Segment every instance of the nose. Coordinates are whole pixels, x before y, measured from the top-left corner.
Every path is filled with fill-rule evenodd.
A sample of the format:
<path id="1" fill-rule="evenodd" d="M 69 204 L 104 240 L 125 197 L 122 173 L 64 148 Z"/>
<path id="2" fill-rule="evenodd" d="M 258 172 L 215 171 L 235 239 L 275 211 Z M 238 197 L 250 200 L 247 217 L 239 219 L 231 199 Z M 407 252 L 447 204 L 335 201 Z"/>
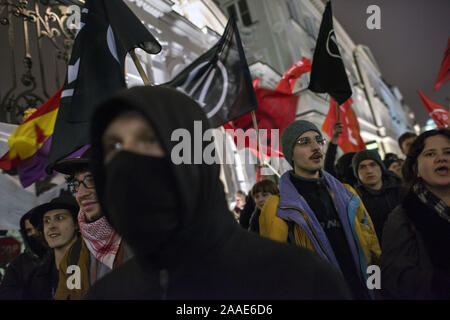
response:
<path id="1" fill-rule="evenodd" d="M 86 188 L 83 183 L 81 183 L 77 191 L 76 196 L 77 199 L 82 197 L 83 196 L 87 195 L 91 192 L 90 189 Z"/>
<path id="2" fill-rule="evenodd" d="M 132 138 L 128 138 L 130 139 L 125 139 L 125 140 L 122 145 L 122 150 L 128 151 L 130 152 L 139 153 L 141 152 L 141 148 L 139 146 L 138 142 L 134 139 Z"/>
<path id="3" fill-rule="evenodd" d="M 56 224 L 55 220 L 51 219 L 50 220 L 48 223 L 48 229 L 51 230 L 55 229 L 56 228 Z"/>
<path id="4" fill-rule="evenodd" d="M 447 162 L 449 157 L 449 155 L 443 152 L 439 152 L 436 158 L 435 157 L 436 162 Z"/>
<path id="5" fill-rule="evenodd" d="M 321 150 L 322 146 L 319 142 L 316 141 L 316 139 L 312 139 L 311 146 L 312 147 L 314 151 L 319 150 Z"/>
<path id="6" fill-rule="evenodd" d="M 38 235 L 36 230 L 34 228 L 30 230 L 28 234 L 28 236 L 32 237 L 36 237 Z"/>

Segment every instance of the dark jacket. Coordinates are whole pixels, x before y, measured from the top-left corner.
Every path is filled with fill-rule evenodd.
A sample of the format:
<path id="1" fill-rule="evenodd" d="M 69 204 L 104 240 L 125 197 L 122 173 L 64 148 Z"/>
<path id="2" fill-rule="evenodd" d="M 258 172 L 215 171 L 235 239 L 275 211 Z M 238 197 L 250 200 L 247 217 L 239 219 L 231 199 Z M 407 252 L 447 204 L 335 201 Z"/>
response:
<path id="1" fill-rule="evenodd" d="M 9 266 L 0 287 L 0 300 L 52 300 L 58 283 L 58 275 L 54 260 L 54 254 L 48 254 L 41 259 L 27 252 L 18 256 Z"/>
<path id="2" fill-rule="evenodd" d="M 255 203 L 253 199 L 249 194 L 246 199 L 246 203 L 243 209 L 240 214 L 239 223 L 246 231 L 249 228 L 251 216 L 254 211 L 255 207 Z"/>
<path id="3" fill-rule="evenodd" d="M 386 170 L 383 174 L 383 187 L 379 190 L 373 190 L 367 188 L 359 182 L 355 185 L 355 189 L 360 196 L 372 220 L 378 238 L 382 240 L 382 234 L 383 228 L 388 216 L 397 205 L 401 203 L 405 193 L 405 190 L 399 177 L 393 173 Z"/>
<path id="4" fill-rule="evenodd" d="M 450 225 L 419 200 L 415 194 L 409 193 L 398 207 L 390 214 L 383 231 L 381 264 L 382 288 L 384 298 L 393 299 L 450 299 L 450 255 L 448 251 L 448 245 L 450 241 Z"/>
<path id="5" fill-rule="evenodd" d="M 257 234 L 261 233 L 260 232 L 259 218 L 261 213 L 261 210 L 256 208 L 255 209 L 251 216 L 248 230 Z"/>
<path id="6" fill-rule="evenodd" d="M 8 299 L 13 300 L 19 300 L 24 299 L 28 290 L 28 284 L 35 269 L 38 265 L 40 261 L 39 257 L 29 251 L 25 251 L 13 260 L 8 266 L 0 286 L 0 300 L 4 300 Z"/>
<path id="7" fill-rule="evenodd" d="M 219 168 L 217 164 L 208 165 L 204 163 L 195 165 L 188 164 L 170 165 L 176 179 L 180 202 L 183 209 L 179 211 L 181 226 L 172 240 L 150 258 L 136 256 L 119 268 L 98 281 L 88 292 L 87 299 L 302 299 L 344 299 L 349 297 L 348 290 L 340 274 L 311 251 L 266 239 L 250 233 L 235 223 L 228 210 L 223 187 L 219 177 Z M 192 134 L 194 130 L 194 120 L 201 121 L 205 131 L 209 126 L 205 114 L 195 102 L 178 91 L 161 87 L 136 87 L 120 93 L 97 109 L 92 122 L 96 124 L 92 129 L 93 172 L 100 204 L 104 206 L 105 185 L 101 138 L 106 126 L 104 115 L 107 109 L 110 116 L 115 113 L 114 107 L 131 106 L 145 115 L 159 139 L 161 146 L 168 155 L 177 143 L 169 137 L 176 128 L 185 128 Z"/>
<path id="8" fill-rule="evenodd" d="M 338 145 L 330 142 L 327 149 L 324 162 L 324 170 L 331 174 L 342 183 L 348 184 L 353 187 L 356 184 L 357 180 L 353 173 L 352 160 L 353 156 L 357 153 L 353 152 L 343 154 L 337 161 L 335 165 L 337 150 Z"/>

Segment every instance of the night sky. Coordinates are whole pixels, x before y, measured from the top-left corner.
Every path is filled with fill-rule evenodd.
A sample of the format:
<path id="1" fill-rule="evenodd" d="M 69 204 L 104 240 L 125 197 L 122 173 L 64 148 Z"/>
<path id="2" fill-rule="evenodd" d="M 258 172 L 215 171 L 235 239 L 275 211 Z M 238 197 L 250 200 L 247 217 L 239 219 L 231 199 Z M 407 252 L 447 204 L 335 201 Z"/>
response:
<path id="1" fill-rule="evenodd" d="M 355 43 L 366 45 L 370 48 L 381 70 L 382 75 L 385 82 L 398 87 L 406 102 L 416 114 L 416 119 L 422 127 L 429 118 L 425 108 L 416 91 L 420 90 L 433 101 L 448 108 L 450 92 L 450 82 L 448 82 L 435 91 L 433 89 L 441 64 L 450 33 L 450 0 L 332 0 L 332 6 L 333 14 Z M 381 10 L 381 30 L 368 30 L 366 22 L 370 15 L 366 11 L 369 5 L 378 5 Z"/>

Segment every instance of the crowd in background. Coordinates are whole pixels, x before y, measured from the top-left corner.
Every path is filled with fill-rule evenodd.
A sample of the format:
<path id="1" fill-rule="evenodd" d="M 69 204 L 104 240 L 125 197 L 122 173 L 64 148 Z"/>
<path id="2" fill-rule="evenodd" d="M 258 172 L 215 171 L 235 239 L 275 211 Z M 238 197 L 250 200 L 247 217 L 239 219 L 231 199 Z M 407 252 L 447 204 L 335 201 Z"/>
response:
<path id="1" fill-rule="evenodd" d="M 170 160 L 171 151 L 176 143 L 169 138 L 172 131 L 180 127 L 194 133 L 194 121 L 202 121 L 204 131 L 209 128 L 204 113 L 195 101 L 175 90 L 162 87 L 138 87 L 121 91 L 98 106 L 91 122 L 91 146 L 80 158 L 60 160 L 53 169 L 66 175 L 70 191 L 25 213 L 20 223 L 26 250 L 10 264 L 0 286 L 0 299 L 325 299 L 450 299 L 450 254 L 446 248 L 450 235 L 450 130 L 444 129 L 427 131 L 421 134 L 405 133 L 397 139 L 403 155 L 387 154 L 383 160 L 375 149 L 345 154 L 336 160 L 338 138 L 343 126 L 337 122 L 325 154 L 326 139 L 313 123 L 303 120 L 294 121 L 282 132 L 281 145 L 284 156 L 292 168 L 280 177 L 264 176 L 251 189 L 247 196 L 242 190 L 235 194 L 235 207 L 230 211 L 219 175 L 219 166 L 206 164 L 174 165 Z M 372 264 L 380 267 L 381 283 L 370 288 L 368 269 Z M 152 101 L 151 109 L 145 101 Z"/>

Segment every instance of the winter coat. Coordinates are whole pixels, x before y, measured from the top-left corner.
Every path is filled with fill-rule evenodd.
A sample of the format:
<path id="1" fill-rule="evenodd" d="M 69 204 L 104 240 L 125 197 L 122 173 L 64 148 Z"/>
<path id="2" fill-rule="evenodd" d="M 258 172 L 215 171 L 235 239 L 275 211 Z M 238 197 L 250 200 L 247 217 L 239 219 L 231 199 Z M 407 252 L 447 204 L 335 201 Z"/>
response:
<path id="1" fill-rule="evenodd" d="M 175 188 L 179 193 L 178 198 L 182 209 L 178 211 L 180 218 L 180 224 L 171 240 L 150 256 L 139 256 L 137 252 L 135 257 L 97 282 L 88 292 L 87 299 L 176 299 L 181 300 L 204 299 L 210 300 L 225 299 L 229 300 L 242 299 L 345 299 L 350 297 L 348 290 L 340 274 L 311 251 L 262 238 L 245 230 L 235 222 L 228 209 L 223 186 L 219 177 L 220 169 L 218 164 L 184 164 L 176 165 L 169 163 L 176 182 Z M 105 205 L 105 167 L 102 155 L 101 138 L 109 120 L 104 117 L 106 110 L 109 118 L 119 109 L 123 110 L 127 106 L 144 114 L 170 161 L 171 150 L 178 143 L 170 138 L 173 131 L 180 128 L 187 130 L 193 138 L 194 121 L 201 121 L 203 131 L 210 127 L 204 112 L 198 104 L 177 90 L 161 87 L 135 87 L 118 94 L 100 106 L 94 114 L 91 135 L 91 147 L 93 151 L 93 172 L 99 201 L 103 209 Z"/>
<path id="2" fill-rule="evenodd" d="M 261 210 L 255 207 L 255 209 L 251 216 L 248 230 L 257 234 L 261 233 L 260 232 L 259 222 L 259 218 L 261 213 Z"/>
<path id="3" fill-rule="evenodd" d="M 90 252 L 83 239 L 80 236 L 78 239 L 66 253 L 60 263 L 59 278 L 60 279 L 58 287 L 54 297 L 55 300 L 79 300 L 83 299 L 92 284 L 100 278 L 98 271 L 99 267 L 106 269 L 109 273 L 111 269 L 94 258 L 94 257 Z M 80 288 L 73 287 L 69 288 L 66 281 L 72 282 L 69 278 L 73 275 L 75 271 L 67 272 L 70 265 L 77 265 L 80 269 Z M 130 255 L 123 240 L 120 244 L 119 249 L 114 262 L 113 269 L 117 268 L 122 264 L 125 250 L 127 251 L 126 256 Z M 95 266 L 91 266 L 91 262 L 94 262 Z"/>
<path id="4" fill-rule="evenodd" d="M 281 192 L 281 198 L 277 196 L 271 196 L 266 202 L 262 210 L 260 218 L 260 235 L 279 241 L 293 243 L 316 252 L 326 261 L 337 268 L 340 267 L 324 230 L 318 221 L 314 213 L 289 179 L 289 172 L 286 172 L 281 178 L 280 188 Z M 333 199 L 353 257 L 361 279 L 365 284 L 368 278 L 367 267 L 373 264 L 377 264 L 381 251 L 371 220 L 362 202 L 351 187 L 343 184 L 326 172 L 322 171 L 324 177 L 331 191 L 334 195 Z M 290 230 L 289 226 L 293 221 L 293 229 Z"/>
<path id="5" fill-rule="evenodd" d="M 58 284 L 58 272 L 56 267 L 53 253 L 49 253 L 38 260 L 33 256 L 24 253 L 20 255 L 14 260 L 10 264 L 0 287 L 0 299 L 13 300 L 52 300 Z"/>
<path id="6" fill-rule="evenodd" d="M 27 296 L 30 296 L 29 289 L 29 283 L 35 270 L 41 261 L 41 259 L 30 251 L 25 251 L 13 260 L 8 266 L 6 270 L 5 275 L 0 285 L 0 300 L 19 300 L 26 299 Z"/>
<path id="7" fill-rule="evenodd" d="M 432 237 L 436 236 L 435 242 L 440 244 L 431 244 L 434 250 L 439 252 L 435 255 L 439 258 L 439 253 L 447 250 L 450 237 L 450 228 L 447 222 L 436 216 L 437 214 L 420 201 L 415 194 L 409 193 L 402 202 L 389 216 L 384 228 L 382 242 L 383 252 L 381 258 L 381 283 L 383 296 L 388 299 L 450 299 L 450 269 L 448 265 L 448 253 L 447 255 L 447 267 L 439 267 L 437 262 L 433 264 L 430 254 L 430 250 L 424 238 L 424 232 L 428 232 Z M 415 223 L 410 219 L 415 216 L 423 218 L 440 226 L 427 228 L 428 223 Z M 438 229 L 446 227 L 445 235 L 441 234 Z"/>
<path id="8" fill-rule="evenodd" d="M 359 182 L 355 187 L 371 218 L 374 225 L 377 236 L 380 240 L 382 237 L 382 231 L 389 214 L 397 205 L 401 203 L 405 193 L 401 180 L 397 175 L 391 172 L 386 171 L 383 174 L 383 187 L 379 190 L 372 190 L 365 187 Z"/>

